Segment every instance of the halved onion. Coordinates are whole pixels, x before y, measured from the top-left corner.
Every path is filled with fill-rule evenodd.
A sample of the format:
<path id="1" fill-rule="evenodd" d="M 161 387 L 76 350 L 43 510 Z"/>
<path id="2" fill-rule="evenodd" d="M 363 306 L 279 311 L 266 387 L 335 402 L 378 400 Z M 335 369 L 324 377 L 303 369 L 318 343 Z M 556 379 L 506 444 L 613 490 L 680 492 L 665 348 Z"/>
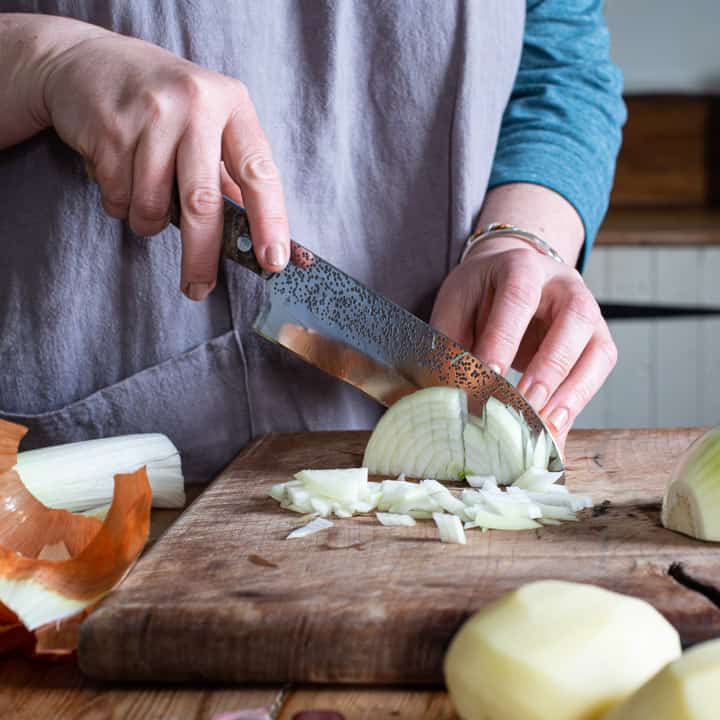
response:
<path id="1" fill-rule="evenodd" d="M 370 437 L 363 460 L 370 473 L 383 475 L 404 473 L 412 477 L 442 480 L 456 480 L 466 476 L 493 476 L 498 484 L 511 484 L 531 468 L 542 471 L 548 467 L 552 442 L 544 430 L 536 438 L 520 413 L 493 397 L 488 397 L 481 418 L 467 414 L 467 396 L 463 390 L 446 387 L 432 387 L 420 390 L 403 398 L 390 407 L 382 417 Z"/>
<path id="2" fill-rule="evenodd" d="M 467 414 L 467 397 L 461 389 L 447 387 L 434 387 L 424 389 L 404 397 L 392 405 L 381 418 L 371 436 L 364 455 L 363 464 L 371 474 L 394 475 L 405 473 L 413 477 L 449 480 L 461 478 L 464 472 L 465 459 L 462 434 Z"/>
<path id="3" fill-rule="evenodd" d="M 720 541 L 720 428 L 714 428 L 695 441 L 683 455 L 674 470 L 663 499 L 661 521 L 665 527 L 701 540 L 710 541 Z"/>

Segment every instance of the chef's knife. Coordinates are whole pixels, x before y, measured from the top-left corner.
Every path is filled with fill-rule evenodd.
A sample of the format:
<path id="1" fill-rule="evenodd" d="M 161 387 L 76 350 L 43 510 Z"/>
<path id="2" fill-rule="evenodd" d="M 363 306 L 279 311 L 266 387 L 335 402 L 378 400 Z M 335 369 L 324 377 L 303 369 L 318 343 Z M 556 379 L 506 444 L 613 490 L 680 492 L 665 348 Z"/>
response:
<path id="1" fill-rule="evenodd" d="M 454 386 L 466 391 L 470 413 L 479 414 L 490 395 L 520 411 L 535 434 L 546 429 L 540 417 L 512 384 L 458 344 L 440 333 L 406 310 L 357 281 L 297 242 L 292 241 L 290 261 L 283 272 L 269 273 L 261 268 L 254 254 L 248 218 L 244 209 L 226 197 L 224 207 L 223 255 L 262 277 L 267 289 L 264 302 L 253 327 L 261 336 L 286 348 L 313 365 L 361 390 L 385 406 L 389 406 L 405 395 L 427 386 Z M 562 455 L 554 444 L 550 469 L 563 469 Z M 179 227 L 179 206 L 174 202 L 170 218 Z"/>

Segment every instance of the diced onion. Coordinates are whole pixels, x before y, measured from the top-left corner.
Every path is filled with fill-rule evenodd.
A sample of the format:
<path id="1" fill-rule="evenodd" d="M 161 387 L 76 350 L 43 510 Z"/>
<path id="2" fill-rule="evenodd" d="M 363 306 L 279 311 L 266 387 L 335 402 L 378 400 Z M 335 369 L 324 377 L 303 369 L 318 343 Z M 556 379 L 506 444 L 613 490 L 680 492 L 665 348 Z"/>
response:
<path id="1" fill-rule="evenodd" d="M 376 517 L 381 524 L 385 526 L 406 526 L 404 527 L 414 526 L 416 523 L 415 519 L 411 516 L 406 514 L 402 514 L 378 512 L 376 513 Z"/>
<path id="2" fill-rule="evenodd" d="M 462 544 L 466 544 L 466 538 L 462 524 L 460 520 L 457 516 L 444 513 L 433 513 L 432 517 L 439 531 L 441 541 L 445 543 Z"/>
<path id="3" fill-rule="evenodd" d="M 332 522 L 324 518 L 316 518 L 304 526 L 303 526 L 294 530 L 288 535 L 286 539 L 293 539 L 305 537 L 327 529 L 333 526 Z"/>

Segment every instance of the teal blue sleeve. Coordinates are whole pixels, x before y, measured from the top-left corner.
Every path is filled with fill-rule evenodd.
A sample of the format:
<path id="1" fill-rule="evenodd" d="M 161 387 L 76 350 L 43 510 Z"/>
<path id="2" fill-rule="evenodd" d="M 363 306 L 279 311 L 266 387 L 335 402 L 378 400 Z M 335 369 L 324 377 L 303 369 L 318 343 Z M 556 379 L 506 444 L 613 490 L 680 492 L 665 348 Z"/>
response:
<path id="1" fill-rule="evenodd" d="M 585 227 L 585 242 L 578 265 L 582 269 L 607 208 L 626 111 L 622 96 L 622 74 L 609 57 L 609 34 L 603 14 L 603 0 L 527 0 L 527 12 L 523 51 L 515 85 L 502 122 L 489 188 L 512 182 L 526 182 L 546 186 L 566 198 L 579 213 Z"/>

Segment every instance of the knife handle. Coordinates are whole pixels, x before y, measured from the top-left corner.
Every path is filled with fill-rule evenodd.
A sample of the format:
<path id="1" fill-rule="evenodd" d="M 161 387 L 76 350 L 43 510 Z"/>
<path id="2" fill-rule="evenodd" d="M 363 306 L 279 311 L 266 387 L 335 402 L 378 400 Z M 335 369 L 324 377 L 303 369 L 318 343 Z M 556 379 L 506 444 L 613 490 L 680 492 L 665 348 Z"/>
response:
<path id="1" fill-rule="evenodd" d="M 223 196 L 224 205 L 223 212 L 222 255 L 227 258 L 264 278 L 268 278 L 273 274 L 261 267 L 255 255 L 252 240 L 249 221 L 246 210 L 226 196 Z M 176 184 L 171 195 L 170 222 L 179 229 L 181 228 L 181 207 L 178 189 Z"/>

